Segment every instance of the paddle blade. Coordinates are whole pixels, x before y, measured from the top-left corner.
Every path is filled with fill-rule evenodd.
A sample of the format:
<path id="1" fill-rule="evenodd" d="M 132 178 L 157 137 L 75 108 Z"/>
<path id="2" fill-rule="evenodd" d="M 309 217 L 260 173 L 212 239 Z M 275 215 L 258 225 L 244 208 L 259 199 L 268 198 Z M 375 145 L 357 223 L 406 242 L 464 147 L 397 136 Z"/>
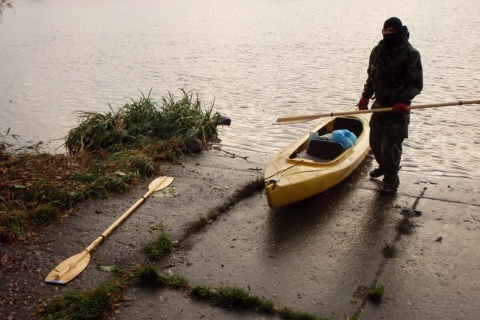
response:
<path id="1" fill-rule="evenodd" d="M 169 186 L 173 181 L 175 179 L 172 177 L 159 177 L 151 182 L 149 185 L 149 190 L 158 191 Z"/>
<path id="2" fill-rule="evenodd" d="M 62 262 L 49 273 L 45 280 L 46 283 L 61 284 L 63 285 L 69 282 L 77 276 L 86 268 L 89 263 L 90 259 L 89 253 L 82 252 L 71 257 L 67 259 Z"/>

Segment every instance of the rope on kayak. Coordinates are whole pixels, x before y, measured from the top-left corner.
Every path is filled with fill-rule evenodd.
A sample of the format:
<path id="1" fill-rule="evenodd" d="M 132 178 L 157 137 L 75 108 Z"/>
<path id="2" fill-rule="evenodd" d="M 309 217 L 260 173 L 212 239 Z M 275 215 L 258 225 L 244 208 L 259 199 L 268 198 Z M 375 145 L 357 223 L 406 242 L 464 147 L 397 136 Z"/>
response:
<path id="1" fill-rule="evenodd" d="M 303 162 L 304 162 L 304 160 L 300 160 L 302 161 L 299 161 L 295 164 L 289 167 L 277 172 L 266 178 L 264 180 L 269 182 L 273 182 L 275 183 L 281 181 L 278 179 L 269 179 L 272 178 L 272 177 L 285 171 L 290 169 L 295 166 Z"/>

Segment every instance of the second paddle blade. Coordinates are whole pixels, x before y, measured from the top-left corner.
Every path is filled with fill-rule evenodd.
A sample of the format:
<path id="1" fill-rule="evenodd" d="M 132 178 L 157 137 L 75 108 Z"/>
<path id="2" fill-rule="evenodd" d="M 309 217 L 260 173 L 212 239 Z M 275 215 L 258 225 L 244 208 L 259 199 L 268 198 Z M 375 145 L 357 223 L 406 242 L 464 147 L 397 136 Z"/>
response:
<path id="1" fill-rule="evenodd" d="M 157 191 L 169 186 L 173 181 L 175 179 L 172 177 L 159 177 L 151 182 L 149 185 L 149 190 L 152 190 Z"/>
<path id="2" fill-rule="evenodd" d="M 82 252 L 71 257 L 67 259 L 62 262 L 49 273 L 44 282 L 58 284 L 66 284 L 74 278 L 79 274 L 86 268 L 89 263 L 90 259 L 90 254 Z M 83 255 L 79 261 L 78 258 L 82 255 Z"/>

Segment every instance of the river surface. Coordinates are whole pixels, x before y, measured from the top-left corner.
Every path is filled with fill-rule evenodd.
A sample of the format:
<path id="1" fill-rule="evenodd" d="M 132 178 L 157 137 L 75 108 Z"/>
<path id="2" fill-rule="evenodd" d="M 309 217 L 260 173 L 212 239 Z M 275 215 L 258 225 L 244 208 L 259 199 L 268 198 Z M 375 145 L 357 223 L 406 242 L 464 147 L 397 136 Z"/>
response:
<path id="1" fill-rule="evenodd" d="M 291 125 L 271 125 L 277 117 L 354 110 L 364 84 L 369 53 L 380 39 L 383 22 L 391 16 L 398 16 L 411 30 L 410 42 L 421 52 L 424 71 L 424 90 L 414 101 L 414 105 L 480 99 L 480 1 L 462 0 L 409 0 L 398 2 L 340 0 L 336 1 L 316 0 L 143 0 L 137 1 L 115 0 L 15 0 L 13 9 L 4 10 L 0 27 L 0 134 L 18 135 L 28 142 L 44 142 L 44 148 L 60 153 L 65 151 L 61 146 L 68 131 L 78 123 L 78 110 L 104 112 L 116 109 L 150 91 L 153 98 L 159 100 L 169 92 L 181 98 L 180 88 L 196 92 L 206 107 L 214 103 L 214 109 L 232 119 L 232 126 L 219 129 L 222 149 L 238 154 L 249 151 L 274 154 L 312 126 L 314 122 Z M 420 109 L 413 113 L 409 137 L 404 147 L 403 170 L 435 175 L 480 178 L 480 105 Z"/>

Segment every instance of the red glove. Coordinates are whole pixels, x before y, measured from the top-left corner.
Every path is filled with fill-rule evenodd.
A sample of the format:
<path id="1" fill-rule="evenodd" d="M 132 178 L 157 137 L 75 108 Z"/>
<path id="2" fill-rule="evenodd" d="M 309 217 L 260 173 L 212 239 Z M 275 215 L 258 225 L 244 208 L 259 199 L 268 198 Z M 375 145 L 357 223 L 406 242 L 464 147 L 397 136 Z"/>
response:
<path id="1" fill-rule="evenodd" d="M 394 113 L 406 113 L 408 110 L 408 105 L 404 103 L 398 102 L 393 106 L 392 111 Z"/>
<path id="2" fill-rule="evenodd" d="M 363 97 L 359 100 L 358 105 L 358 109 L 361 110 L 368 110 L 368 107 L 369 99 Z"/>

